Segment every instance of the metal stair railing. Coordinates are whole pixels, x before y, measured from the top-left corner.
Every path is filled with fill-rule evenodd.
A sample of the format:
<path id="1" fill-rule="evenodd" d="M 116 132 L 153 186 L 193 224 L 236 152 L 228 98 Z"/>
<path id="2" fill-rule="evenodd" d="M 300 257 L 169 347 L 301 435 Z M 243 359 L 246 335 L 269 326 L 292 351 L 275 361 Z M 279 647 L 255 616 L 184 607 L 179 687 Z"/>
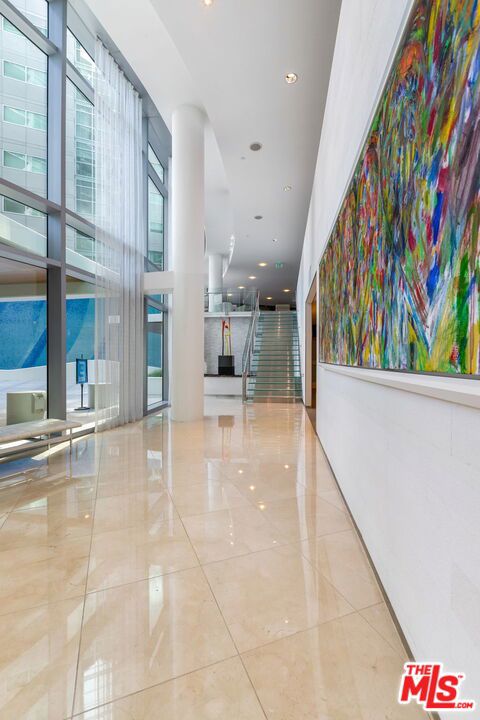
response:
<path id="1" fill-rule="evenodd" d="M 247 340 L 245 345 L 242 362 L 242 398 L 244 403 L 247 399 L 247 390 L 248 380 L 251 370 L 251 365 L 257 324 L 260 315 L 259 304 L 259 292 L 257 292 L 255 307 L 252 313 L 247 336 Z"/>

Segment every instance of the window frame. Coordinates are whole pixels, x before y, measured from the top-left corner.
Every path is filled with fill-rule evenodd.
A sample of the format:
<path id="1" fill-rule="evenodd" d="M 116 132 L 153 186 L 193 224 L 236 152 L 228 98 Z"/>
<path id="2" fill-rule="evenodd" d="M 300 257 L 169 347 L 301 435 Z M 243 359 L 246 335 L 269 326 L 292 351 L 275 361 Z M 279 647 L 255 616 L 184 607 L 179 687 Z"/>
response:
<path id="1" fill-rule="evenodd" d="M 95 274 L 67 263 L 67 225 L 95 242 L 96 232 L 94 223 L 66 205 L 66 155 L 65 151 L 67 78 L 92 106 L 94 99 L 94 88 L 67 57 L 67 28 L 88 56 L 93 59 L 96 35 L 114 53 L 117 61 L 142 98 L 144 117 L 143 146 L 150 144 L 164 171 L 163 184 L 145 155 L 145 171 L 142 191 L 146 198 L 149 176 L 164 199 L 164 268 L 168 269 L 168 178 L 171 143 L 170 134 L 144 87 L 93 16 L 82 18 L 68 0 L 48 0 L 48 36 L 32 22 L 31 18 L 5 0 L 0 0 L 0 13 L 3 17 L 2 30 L 23 36 L 47 57 L 47 72 L 2 58 L 1 72 L 6 79 L 46 88 L 47 98 L 46 128 L 35 127 L 39 113 L 15 107 L 10 100 L 3 104 L 19 112 L 19 119 L 25 119 L 22 127 L 47 134 L 47 158 L 39 158 L 27 148 L 24 154 L 2 147 L 1 163 L 5 149 L 23 162 L 23 172 L 32 172 L 47 164 L 47 189 L 45 197 L 5 177 L 0 178 L 0 194 L 12 203 L 5 213 L 22 218 L 22 204 L 25 218 L 38 212 L 47 216 L 47 248 L 45 256 L 35 254 L 24 248 L 10 246 L 0 241 L 0 257 L 47 269 L 47 374 L 48 416 L 61 418 L 66 416 L 66 323 L 65 307 L 67 275 L 88 282 L 94 281 Z M 86 184 L 95 182 L 91 176 L 95 159 L 92 151 L 92 165 L 87 147 L 93 140 L 93 124 L 85 117 L 86 122 L 76 139 L 86 174 L 81 176 Z M 167 343 L 168 309 L 166 305 L 161 308 L 164 314 L 164 398 L 168 392 L 168 347 Z M 4 108 L 0 115 L 4 122 Z"/>

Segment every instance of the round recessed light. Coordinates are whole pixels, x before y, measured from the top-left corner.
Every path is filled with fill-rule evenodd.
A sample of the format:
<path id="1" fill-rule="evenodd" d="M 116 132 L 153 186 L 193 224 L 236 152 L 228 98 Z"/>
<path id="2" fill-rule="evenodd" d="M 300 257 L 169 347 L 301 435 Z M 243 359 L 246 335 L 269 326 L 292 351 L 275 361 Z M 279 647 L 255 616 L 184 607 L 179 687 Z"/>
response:
<path id="1" fill-rule="evenodd" d="M 267 263 L 265 262 L 260 262 L 258 263 L 259 267 L 266 267 L 267 265 Z"/>
<path id="2" fill-rule="evenodd" d="M 288 293 L 292 291 L 289 289 L 284 289 L 283 292 Z"/>
<path id="3" fill-rule="evenodd" d="M 238 289 L 242 290 L 245 289 L 245 286 L 238 286 Z"/>
<path id="4" fill-rule="evenodd" d="M 253 276 L 249 276 L 250 281 L 251 280 L 255 280 L 256 278 L 256 276 L 255 276 L 251 275 Z"/>
<path id="5" fill-rule="evenodd" d="M 275 243 L 278 242 L 278 238 L 273 238 L 272 241 L 273 242 Z"/>
<path id="6" fill-rule="evenodd" d="M 208 7 L 212 6 L 214 0 L 203 0 L 203 4 Z"/>
<path id="7" fill-rule="evenodd" d="M 298 79 L 298 75 L 296 73 L 292 72 L 288 73 L 287 73 L 285 77 L 285 80 L 287 84 L 292 84 L 296 83 Z"/>
<path id="8" fill-rule="evenodd" d="M 253 152 L 257 152 L 261 150 L 262 148 L 262 144 L 259 142 L 253 142 L 250 146 L 250 148 Z"/>
<path id="9" fill-rule="evenodd" d="M 287 185 L 284 187 L 284 191 L 287 192 L 288 192 L 292 190 L 292 186 L 288 185 Z"/>
<path id="10" fill-rule="evenodd" d="M 274 299 L 270 296 L 266 297 L 266 300 L 270 300 Z"/>
<path id="11" fill-rule="evenodd" d="M 227 293 L 227 297 L 232 297 L 233 294 L 231 293 Z"/>
<path id="12" fill-rule="evenodd" d="M 258 215 L 254 216 L 254 219 L 257 220 L 262 220 L 263 218 L 263 216 L 261 215 Z"/>

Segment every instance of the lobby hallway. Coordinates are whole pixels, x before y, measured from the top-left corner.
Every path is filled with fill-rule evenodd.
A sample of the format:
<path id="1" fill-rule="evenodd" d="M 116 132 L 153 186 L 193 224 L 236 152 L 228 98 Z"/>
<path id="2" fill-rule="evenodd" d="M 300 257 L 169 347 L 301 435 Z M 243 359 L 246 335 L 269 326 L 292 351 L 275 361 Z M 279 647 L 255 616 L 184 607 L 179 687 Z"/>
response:
<path id="1" fill-rule="evenodd" d="M 170 424 L 168 412 L 75 443 L 72 458 L 63 450 L 0 467 L 0 637 L 0 719 L 5 720 L 63 720 L 73 716 L 91 720 L 391 720 L 427 717 L 417 707 L 397 705 L 398 686 L 406 656 L 303 405 L 242 405 L 239 400 L 209 399 L 204 422 Z"/>

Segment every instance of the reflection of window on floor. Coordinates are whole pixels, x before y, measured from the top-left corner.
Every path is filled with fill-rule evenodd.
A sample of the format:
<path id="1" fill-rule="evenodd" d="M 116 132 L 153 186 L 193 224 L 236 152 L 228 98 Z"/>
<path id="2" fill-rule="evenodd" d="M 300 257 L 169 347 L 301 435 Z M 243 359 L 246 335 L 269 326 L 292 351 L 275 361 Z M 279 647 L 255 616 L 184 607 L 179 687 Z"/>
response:
<path id="1" fill-rule="evenodd" d="M 47 322 L 46 299 L 46 271 L 42 269 L 0 258 L 0 424 L 10 424 L 46 418 L 47 402 Z"/>
<path id="2" fill-rule="evenodd" d="M 105 703 L 112 697 L 113 687 L 113 664 L 106 660 L 100 658 L 85 670 L 79 681 L 82 684 L 79 690 L 83 695 L 83 707 L 96 707 Z"/>

